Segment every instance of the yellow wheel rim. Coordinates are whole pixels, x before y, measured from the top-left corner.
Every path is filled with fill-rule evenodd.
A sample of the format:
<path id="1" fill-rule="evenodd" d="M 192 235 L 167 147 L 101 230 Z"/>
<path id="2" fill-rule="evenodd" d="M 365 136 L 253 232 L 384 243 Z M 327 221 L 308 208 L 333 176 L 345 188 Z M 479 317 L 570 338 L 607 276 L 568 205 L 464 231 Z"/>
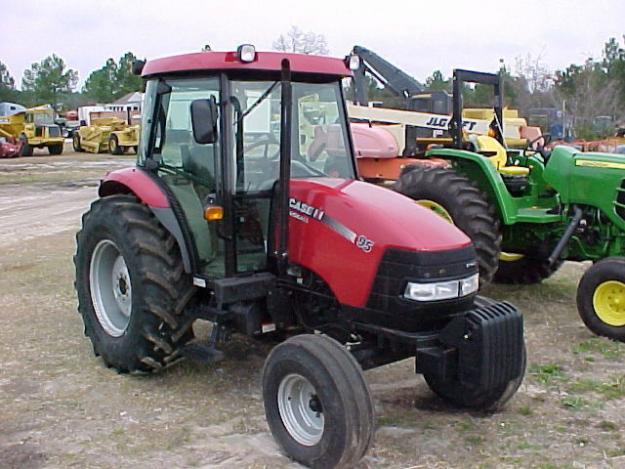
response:
<path id="1" fill-rule="evenodd" d="M 525 255 L 515 253 L 501 252 L 499 255 L 499 259 L 500 261 L 509 262 L 514 262 L 519 260 L 523 258 L 524 256 Z"/>
<path id="2" fill-rule="evenodd" d="M 611 280 L 602 283 L 596 288 L 593 297 L 593 306 L 596 313 L 600 320 L 611 326 L 618 327 L 625 326 L 625 283 L 618 281 Z"/>
<path id="3" fill-rule="evenodd" d="M 429 209 L 449 222 L 449 223 L 454 224 L 453 219 L 447 210 L 440 204 L 432 200 L 426 199 L 416 200 L 416 203 L 424 207 Z"/>

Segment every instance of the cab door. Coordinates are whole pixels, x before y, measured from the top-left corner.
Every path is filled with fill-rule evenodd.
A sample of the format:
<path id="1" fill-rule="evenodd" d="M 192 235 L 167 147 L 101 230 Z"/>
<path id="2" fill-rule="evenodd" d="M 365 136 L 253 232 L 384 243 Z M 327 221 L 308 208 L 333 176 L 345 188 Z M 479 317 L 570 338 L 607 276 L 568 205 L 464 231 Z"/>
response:
<path id="1" fill-rule="evenodd" d="M 192 101 L 199 99 L 220 98 L 220 81 L 218 77 L 209 78 L 191 78 L 166 80 L 147 82 L 145 110 L 148 115 L 144 115 L 142 142 L 152 141 L 152 158 L 156 163 L 158 176 L 175 198 L 178 211 L 179 222 L 186 225 L 191 238 L 191 255 L 197 260 L 194 273 L 211 278 L 217 278 L 225 276 L 224 255 L 224 243 L 215 222 L 207 222 L 204 218 L 204 206 L 217 197 L 220 143 L 205 145 L 197 144 L 193 136 L 190 111 Z M 150 128 L 154 134 L 150 135 Z"/>

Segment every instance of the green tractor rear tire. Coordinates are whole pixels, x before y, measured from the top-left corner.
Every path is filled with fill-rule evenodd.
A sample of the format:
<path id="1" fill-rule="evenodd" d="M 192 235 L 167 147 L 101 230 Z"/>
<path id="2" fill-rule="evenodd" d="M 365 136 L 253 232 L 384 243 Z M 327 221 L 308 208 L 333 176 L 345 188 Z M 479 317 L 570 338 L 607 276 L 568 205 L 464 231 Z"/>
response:
<path id="1" fill-rule="evenodd" d="M 548 278 L 556 272 L 563 263 L 563 261 L 558 261 L 553 265 L 549 265 L 546 259 L 535 258 L 528 256 L 510 256 L 509 260 L 507 256 L 502 253 L 499 260 L 499 267 L 494 278 L 494 283 L 507 284 L 536 284 Z"/>
<path id="2" fill-rule="evenodd" d="M 609 257 L 594 264 L 585 272 L 579 283 L 577 291 L 577 307 L 581 318 L 588 328 L 598 335 L 625 342 L 625 257 Z"/>
<path id="3" fill-rule="evenodd" d="M 194 295 L 191 277 L 185 273 L 177 243 L 168 231 L 161 226 L 148 207 L 140 203 L 132 195 L 115 195 L 96 200 L 83 218 L 81 231 L 77 234 L 77 250 L 74 259 L 76 274 L 75 286 L 78 294 L 78 310 L 83 319 L 86 334 L 91 340 L 96 356 L 101 356 L 107 366 L 115 368 L 120 373 L 158 371 L 180 358 L 180 348 L 193 338 L 192 323 L 184 317 L 184 310 Z"/>
<path id="4" fill-rule="evenodd" d="M 395 184 L 394 190 L 411 198 L 421 205 L 433 211 L 455 225 L 471 238 L 475 247 L 478 259 L 481 287 L 491 282 L 498 268 L 502 237 L 500 229 L 500 225 L 495 209 L 484 194 L 467 178 L 450 169 L 434 168 L 417 168 L 403 173 Z"/>

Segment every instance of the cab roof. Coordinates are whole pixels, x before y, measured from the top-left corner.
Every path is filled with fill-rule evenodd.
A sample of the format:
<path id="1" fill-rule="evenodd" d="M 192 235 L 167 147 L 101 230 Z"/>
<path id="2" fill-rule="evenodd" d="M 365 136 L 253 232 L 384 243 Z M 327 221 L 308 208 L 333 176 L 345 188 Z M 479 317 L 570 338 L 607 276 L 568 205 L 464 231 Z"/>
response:
<path id="1" fill-rule="evenodd" d="M 342 59 L 322 56 L 276 52 L 257 52 L 254 60 L 248 63 L 242 62 L 238 57 L 236 52 L 225 52 L 207 51 L 173 56 L 151 60 L 146 63 L 142 71 L 142 77 L 171 74 L 221 70 L 226 71 L 230 70 L 280 72 L 282 59 L 288 59 L 292 73 L 299 73 L 343 77 L 349 77 L 353 74 Z"/>

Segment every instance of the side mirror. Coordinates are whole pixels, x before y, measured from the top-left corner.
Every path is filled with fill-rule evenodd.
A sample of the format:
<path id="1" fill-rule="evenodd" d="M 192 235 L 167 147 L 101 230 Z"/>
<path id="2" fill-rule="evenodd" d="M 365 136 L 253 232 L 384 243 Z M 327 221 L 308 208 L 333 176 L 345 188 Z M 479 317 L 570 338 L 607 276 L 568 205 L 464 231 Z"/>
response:
<path id="1" fill-rule="evenodd" d="M 208 144 L 215 143 L 217 139 L 218 109 L 216 98 L 212 96 L 208 99 L 194 100 L 191 104 L 191 116 L 193 135 L 196 142 L 200 144 Z"/>

